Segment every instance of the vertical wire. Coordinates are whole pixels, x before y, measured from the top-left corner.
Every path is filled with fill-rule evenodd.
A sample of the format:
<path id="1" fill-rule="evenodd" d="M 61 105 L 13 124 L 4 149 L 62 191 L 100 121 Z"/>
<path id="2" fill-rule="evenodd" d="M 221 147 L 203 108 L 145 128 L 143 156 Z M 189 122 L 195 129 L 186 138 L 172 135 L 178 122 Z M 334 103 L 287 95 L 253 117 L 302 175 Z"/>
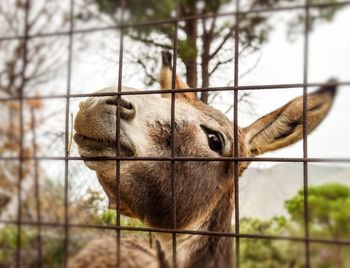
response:
<path id="1" fill-rule="evenodd" d="M 16 248 L 16 257 L 15 264 L 16 268 L 20 268 L 21 264 L 21 248 L 22 216 L 22 207 L 21 209 L 22 201 L 22 184 L 23 174 L 24 148 L 24 114 L 23 95 L 24 85 L 23 83 L 19 90 L 19 102 L 20 114 L 19 118 L 20 128 L 20 148 L 19 152 L 20 158 L 20 162 L 18 168 L 18 190 L 17 197 L 18 201 L 17 214 L 17 225 Z M 25 12 L 24 17 L 24 29 L 23 50 L 22 61 L 23 59 L 22 72 L 22 79 L 25 80 L 25 71 L 28 61 L 27 52 L 27 48 L 29 32 L 29 18 L 30 0 L 26 0 L 24 11 Z"/>
<path id="2" fill-rule="evenodd" d="M 173 229 L 177 229 L 176 218 L 176 189 L 175 166 L 175 160 L 171 160 L 171 178 L 172 200 L 172 214 Z M 177 20 L 174 24 L 173 45 L 173 63 L 172 70 L 173 68 L 172 77 L 172 89 L 176 89 L 176 73 L 177 53 L 178 31 L 178 23 Z M 171 158 L 175 157 L 175 107 L 176 93 L 172 91 L 171 96 Z M 177 244 L 176 233 L 172 232 L 172 239 L 173 267 L 177 267 Z M 178 17 L 178 3 L 176 3 L 176 17 Z"/>
<path id="3" fill-rule="evenodd" d="M 118 76 L 118 80 L 117 91 L 120 92 L 122 91 L 122 79 L 123 71 L 122 73 L 123 61 L 124 37 L 124 18 L 125 0 L 120 0 L 121 13 L 120 16 L 120 32 L 119 53 Z M 120 160 L 116 160 L 116 220 L 116 226 L 119 227 L 121 226 L 120 215 Z M 116 118 L 116 157 L 118 158 L 120 155 L 120 116 L 121 100 L 121 96 L 119 93 L 116 100 L 117 101 Z M 116 249 L 117 247 L 116 256 L 116 262 L 117 260 L 116 267 L 118 268 L 120 267 L 121 245 L 121 232 L 120 228 L 116 228 Z"/>
<path id="4" fill-rule="evenodd" d="M 303 156 L 304 160 L 303 165 L 303 181 L 304 195 L 303 193 L 304 201 L 303 207 L 304 209 L 304 222 L 305 244 L 305 267 L 308 268 L 310 267 L 310 253 L 309 230 L 309 217 L 308 194 L 308 162 L 306 161 L 308 157 L 308 141 L 307 137 L 308 131 L 308 125 L 307 99 L 307 95 L 308 87 L 307 89 L 308 75 L 308 66 L 309 44 L 309 0 L 305 0 L 305 8 L 304 43 L 304 51 L 303 60 L 304 58 L 303 67 Z"/>
<path id="5" fill-rule="evenodd" d="M 239 64 L 239 10 L 240 4 L 239 0 L 236 0 L 235 33 L 235 49 L 234 54 L 235 52 L 234 69 L 234 86 L 236 87 L 234 90 L 234 111 L 233 109 L 234 117 L 234 157 L 239 157 L 238 138 L 238 90 Z M 239 195 L 239 180 L 238 167 L 239 163 L 236 159 L 234 162 L 234 188 L 235 210 L 235 233 L 238 234 L 240 233 L 240 228 Z M 240 267 L 240 237 L 237 236 L 235 240 L 235 267 L 238 268 Z"/>
<path id="6" fill-rule="evenodd" d="M 67 74 L 66 96 L 65 119 L 65 162 L 64 185 L 64 246 L 63 244 L 64 250 L 64 264 L 63 262 L 64 267 L 67 267 L 68 261 L 69 233 L 69 178 L 68 180 L 69 174 L 69 159 L 68 161 L 69 153 L 69 131 L 70 97 L 71 88 L 72 66 L 73 42 L 74 20 L 74 0 L 70 0 L 69 30 L 68 41 L 68 51 Z"/>
<path id="7" fill-rule="evenodd" d="M 40 160 L 34 159 L 34 190 L 36 206 L 37 224 L 37 247 L 38 252 L 37 261 L 37 266 L 35 267 L 41 268 L 42 266 L 42 247 L 41 226 L 41 216 L 40 195 L 39 180 L 38 165 L 38 161 Z M 33 137 L 32 140 L 33 156 L 36 157 L 37 155 L 37 149 L 36 128 L 36 121 L 34 108 L 31 108 L 31 121 L 32 133 Z"/>

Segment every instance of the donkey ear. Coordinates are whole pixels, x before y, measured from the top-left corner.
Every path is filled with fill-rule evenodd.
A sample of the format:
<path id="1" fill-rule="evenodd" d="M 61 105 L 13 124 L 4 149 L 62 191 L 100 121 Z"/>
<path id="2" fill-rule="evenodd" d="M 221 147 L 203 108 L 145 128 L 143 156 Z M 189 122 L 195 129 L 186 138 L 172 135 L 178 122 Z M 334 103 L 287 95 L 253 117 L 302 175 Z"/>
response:
<path id="1" fill-rule="evenodd" d="M 160 73 L 160 84 L 162 89 L 171 89 L 172 87 L 172 75 L 173 71 L 171 66 L 172 60 L 172 56 L 170 52 L 166 51 L 162 51 L 162 65 Z M 189 101 L 193 101 L 198 100 L 197 96 L 195 92 L 184 92 L 180 94 L 178 93 L 177 92 L 176 97 L 178 97 L 183 98 Z M 187 89 L 190 87 L 177 75 L 176 74 L 175 88 L 180 90 L 183 89 Z M 164 93 L 161 96 L 166 97 L 170 96 L 170 94 Z"/>
<path id="2" fill-rule="evenodd" d="M 246 128 L 244 130 L 246 137 L 246 141 L 252 154 L 254 156 L 281 148 L 294 143 L 302 139 L 303 133 L 303 97 L 298 97 L 280 108 L 262 117 Z M 307 124 L 308 130 L 308 134 L 316 128 L 322 121 L 328 113 L 332 105 L 336 93 L 337 83 L 335 80 L 330 80 L 315 92 L 308 94 L 307 99 L 307 106 L 308 120 Z"/>

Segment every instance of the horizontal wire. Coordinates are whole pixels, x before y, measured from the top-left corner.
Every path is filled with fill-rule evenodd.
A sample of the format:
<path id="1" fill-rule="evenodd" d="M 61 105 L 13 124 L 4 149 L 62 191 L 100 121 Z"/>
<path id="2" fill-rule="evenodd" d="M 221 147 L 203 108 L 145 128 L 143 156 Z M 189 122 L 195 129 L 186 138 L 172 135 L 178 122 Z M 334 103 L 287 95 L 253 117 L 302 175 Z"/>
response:
<path id="1" fill-rule="evenodd" d="M 272 235 L 256 234 L 248 234 L 242 233 L 238 234 L 230 232 L 206 231 L 179 229 L 164 228 L 144 227 L 121 226 L 111 225 L 87 224 L 78 224 L 70 223 L 67 225 L 71 228 L 86 228 L 93 229 L 112 230 L 131 231 L 142 232 L 165 233 L 187 234 L 192 235 L 216 236 L 229 237 L 237 237 L 251 239 L 279 240 L 293 241 L 298 242 L 305 242 L 306 240 L 312 243 L 332 244 L 350 246 L 350 240 L 332 239 L 312 238 L 306 239 L 303 237 L 296 237 Z M 35 226 L 40 225 L 44 227 L 63 227 L 67 226 L 63 223 L 55 222 L 46 222 L 22 221 L 23 225 Z M 16 221 L 8 220 L 0 220 L 0 224 L 16 224 Z"/>
<path id="2" fill-rule="evenodd" d="M 307 158 L 300 157 L 290 158 L 264 157 L 175 157 L 111 157 L 81 157 L 47 156 L 26 156 L 22 157 L 18 156 L 0 156 L 0 161 L 27 161 L 32 160 L 47 161 L 51 160 L 56 161 L 64 160 L 75 161 L 112 161 L 114 160 L 125 161 L 186 161 L 190 162 L 191 161 L 228 161 L 251 162 L 309 162 L 332 163 L 350 163 L 350 158 L 315 158 L 311 157 Z"/>
<path id="3" fill-rule="evenodd" d="M 201 19 L 216 17 L 227 17 L 237 15 L 245 15 L 263 13 L 278 12 L 295 10 L 304 9 L 305 7 L 314 8 L 329 8 L 342 6 L 350 4 L 350 1 L 342 1 L 334 3 L 324 3 L 305 5 L 285 6 L 270 8 L 257 9 L 241 11 L 224 12 L 217 14 L 201 14 L 193 16 L 186 16 L 167 19 L 153 20 L 146 21 L 142 22 L 132 23 L 127 23 L 123 24 L 124 28 L 131 28 L 147 26 L 159 25 L 170 24 L 176 22 L 186 21 L 190 20 Z M 110 25 L 112 26 L 97 27 L 93 27 L 85 29 L 75 29 L 72 33 L 75 34 L 91 33 L 98 32 L 121 29 L 122 25 Z M 28 35 L 28 39 L 61 36 L 67 36 L 71 34 L 69 30 L 65 31 L 61 31 L 44 33 L 32 35 Z M 0 42 L 5 41 L 11 41 L 23 39 L 26 37 L 19 35 L 15 36 L 8 36 L 0 37 Z"/>
<path id="4" fill-rule="evenodd" d="M 294 88 L 302 89 L 304 86 L 309 87 L 320 87 L 325 85 L 326 83 L 316 82 L 318 83 L 308 83 L 306 84 L 302 83 L 280 84 L 249 85 L 245 86 L 238 86 L 216 87 L 192 88 L 178 90 L 178 89 L 152 90 L 139 90 L 116 92 L 105 92 L 101 93 L 97 92 L 93 93 L 71 94 L 70 95 L 64 94 L 55 95 L 33 96 L 24 96 L 22 99 L 24 100 L 41 99 L 57 99 L 69 97 L 70 98 L 102 97 L 107 96 L 130 95 L 148 95 L 168 93 L 179 93 L 179 94 L 187 92 L 207 92 L 230 91 L 239 90 L 243 91 L 250 90 L 287 89 L 296 89 Z M 4 97 L 0 98 L 0 102 L 20 100 L 21 98 L 17 96 L 11 97 Z M 336 86 L 350 86 L 350 81 L 344 81 L 342 82 L 337 82 Z"/>

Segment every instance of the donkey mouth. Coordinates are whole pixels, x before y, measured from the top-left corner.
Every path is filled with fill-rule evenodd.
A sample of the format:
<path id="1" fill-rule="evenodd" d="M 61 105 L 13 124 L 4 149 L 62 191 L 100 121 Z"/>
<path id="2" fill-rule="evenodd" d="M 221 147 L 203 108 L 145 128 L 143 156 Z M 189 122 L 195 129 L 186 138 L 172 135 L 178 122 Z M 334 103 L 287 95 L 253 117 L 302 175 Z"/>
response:
<path id="1" fill-rule="evenodd" d="M 74 135 L 74 139 L 78 146 L 79 150 L 79 154 L 83 157 L 115 157 L 118 145 L 118 141 L 114 140 L 101 139 L 90 137 L 77 133 Z M 135 155 L 135 148 L 128 138 L 121 134 L 119 141 L 120 144 L 119 149 L 120 147 L 119 155 L 122 157 L 129 157 Z"/>

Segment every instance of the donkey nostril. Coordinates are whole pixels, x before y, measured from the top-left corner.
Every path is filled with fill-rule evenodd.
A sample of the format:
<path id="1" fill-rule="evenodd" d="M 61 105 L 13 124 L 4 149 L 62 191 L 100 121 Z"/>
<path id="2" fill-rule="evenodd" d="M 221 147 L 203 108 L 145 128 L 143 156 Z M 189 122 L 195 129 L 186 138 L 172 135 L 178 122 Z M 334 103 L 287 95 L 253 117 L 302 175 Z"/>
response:
<path id="1" fill-rule="evenodd" d="M 126 104 L 121 106 L 124 108 L 130 110 L 134 110 L 134 108 L 132 104 L 133 103 L 128 102 L 126 103 L 124 103 Z"/>
<path id="2" fill-rule="evenodd" d="M 133 104 L 129 102 L 128 102 L 124 104 L 126 105 L 122 105 L 120 112 L 120 117 L 125 120 L 130 120 L 134 118 L 136 113 L 136 110 Z"/>
<path id="3" fill-rule="evenodd" d="M 113 105 L 117 106 L 117 97 L 111 96 L 109 98 L 108 96 L 105 100 L 105 103 L 109 105 Z"/>
<path id="4" fill-rule="evenodd" d="M 120 117 L 125 120 L 130 120 L 134 118 L 136 113 L 136 110 L 133 104 L 130 102 L 122 98 L 120 98 Z M 115 97 L 108 97 L 105 102 L 106 104 L 111 105 L 117 106 L 117 98 Z"/>
<path id="5" fill-rule="evenodd" d="M 120 106 L 127 109 L 132 109 L 132 107 L 131 103 L 122 98 L 120 98 Z M 105 103 L 109 105 L 113 105 L 117 106 L 117 97 L 108 97 L 107 99 L 106 97 Z"/>

